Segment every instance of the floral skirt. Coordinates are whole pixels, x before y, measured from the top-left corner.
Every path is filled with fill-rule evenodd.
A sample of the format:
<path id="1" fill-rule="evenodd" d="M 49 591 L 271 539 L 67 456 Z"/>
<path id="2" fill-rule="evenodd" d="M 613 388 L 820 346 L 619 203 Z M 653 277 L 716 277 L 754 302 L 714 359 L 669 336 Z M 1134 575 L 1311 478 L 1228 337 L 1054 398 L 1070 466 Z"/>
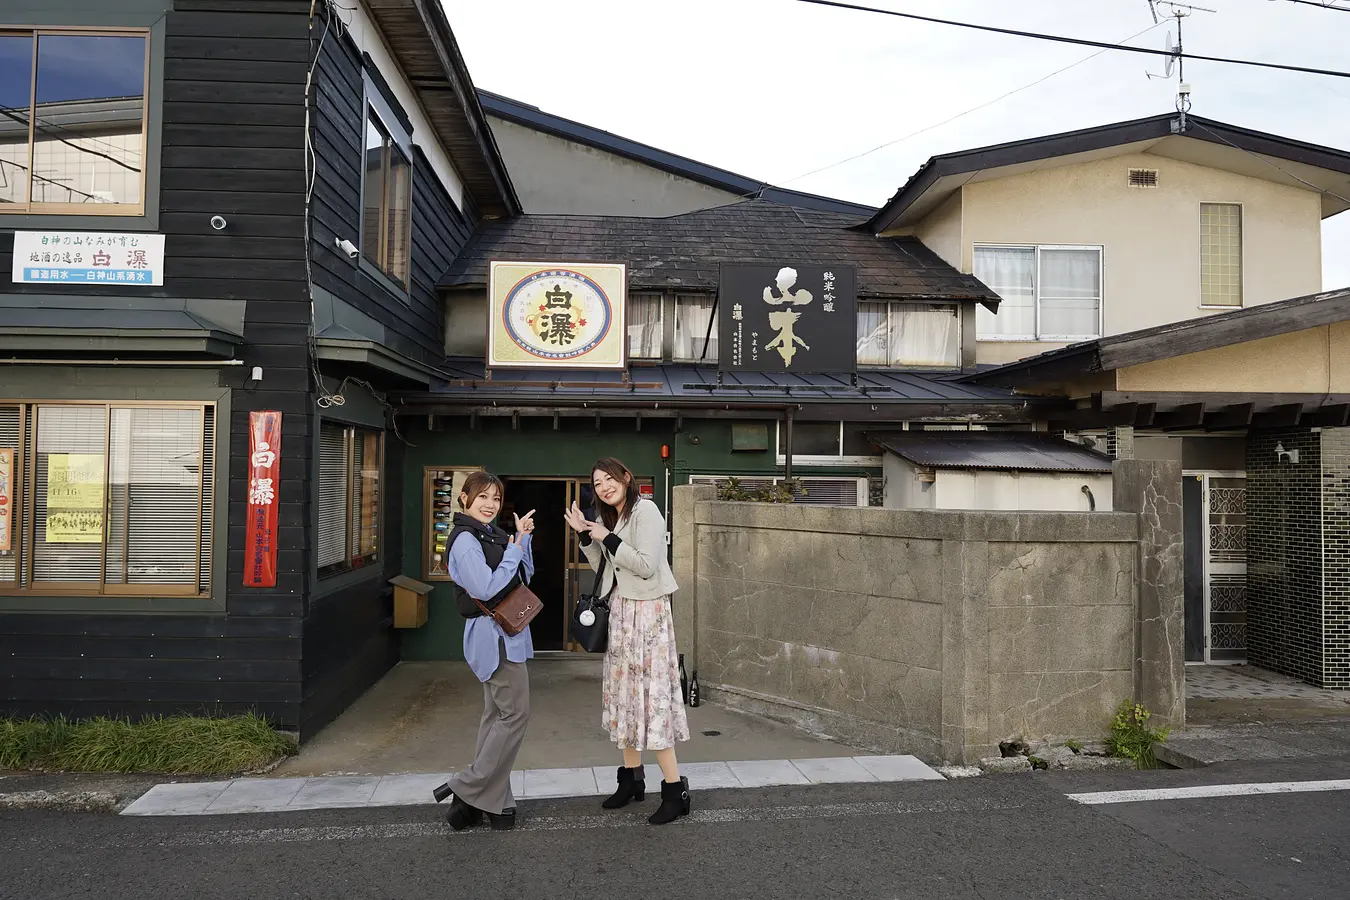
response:
<path id="1" fill-rule="evenodd" d="M 661 750 L 673 747 L 675 742 L 690 740 L 680 683 L 670 596 L 653 600 L 633 601 L 616 594 L 611 596 L 608 642 L 603 665 L 603 726 L 620 748 L 639 750 Z"/>

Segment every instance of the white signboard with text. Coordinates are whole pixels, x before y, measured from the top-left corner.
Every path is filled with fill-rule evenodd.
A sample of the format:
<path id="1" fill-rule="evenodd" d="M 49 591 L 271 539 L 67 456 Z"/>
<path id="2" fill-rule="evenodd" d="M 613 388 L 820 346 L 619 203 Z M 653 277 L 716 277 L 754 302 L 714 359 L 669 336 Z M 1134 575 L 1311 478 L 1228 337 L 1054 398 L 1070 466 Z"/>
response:
<path id="1" fill-rule="evenodd" d="M 162 286 L 164 276 L 164 238 L 163 234 L 37 231 L 18 231 L 15 235 L 12 275 L 14 284 L 109 284 L 131 286 Z"/>

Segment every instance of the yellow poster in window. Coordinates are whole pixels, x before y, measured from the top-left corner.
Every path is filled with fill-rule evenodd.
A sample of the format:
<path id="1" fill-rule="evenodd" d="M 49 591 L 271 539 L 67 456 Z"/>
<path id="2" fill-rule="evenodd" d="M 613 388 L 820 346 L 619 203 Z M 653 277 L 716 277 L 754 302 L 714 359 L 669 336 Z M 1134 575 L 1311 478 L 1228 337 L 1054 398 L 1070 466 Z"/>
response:
<path id="1" fill-rule="evenodd" d="M 47 456 L 47 478 L 45 543 L 101 543 L 103 534 L 105 462 L 102 454 L 52 454 Z"/>

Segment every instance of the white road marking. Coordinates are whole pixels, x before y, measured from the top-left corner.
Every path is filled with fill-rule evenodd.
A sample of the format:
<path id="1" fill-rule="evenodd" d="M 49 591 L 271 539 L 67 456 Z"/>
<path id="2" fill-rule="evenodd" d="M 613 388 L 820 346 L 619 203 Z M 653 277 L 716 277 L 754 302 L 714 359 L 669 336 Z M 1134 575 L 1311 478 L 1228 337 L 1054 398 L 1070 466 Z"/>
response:
<path id="1" fill-rule="evenodd" d="M 1092 805 L 1256 795 L 1350 790 L 1350 779 L 1291 782 L 1224 784 L 1162 789 L 1149 789 L 1067 794 L 1069 798 L 1081 804 Z"/>
<path id="2" fill-rule="evenodd" d="M 312 826 L 214 831 L 173 835 L 154 842 L 159 846 L 169 847 L 420 838 L 455 838 L 487 833 L 486 827 L 456 833 L 440 821 L 392 824 L 337 826 Z M 793 819 L 920 814 L 925 813 L 966 813 L 1018 809 L 1021 805 L 987 801 L 950 801 L 913 802 L 881 802 L 799 806 L 696 810 L 680 821 L 695 824 L 721 824 L 751 821 L 777 821 Z M 546 831 L 605 828 L 646 827 L 646 815 L 572 816 L 531 816 L 525 815 L 516 831 Z M 138 847 L 149 842 L 144 835 L 135 839 Z"/>

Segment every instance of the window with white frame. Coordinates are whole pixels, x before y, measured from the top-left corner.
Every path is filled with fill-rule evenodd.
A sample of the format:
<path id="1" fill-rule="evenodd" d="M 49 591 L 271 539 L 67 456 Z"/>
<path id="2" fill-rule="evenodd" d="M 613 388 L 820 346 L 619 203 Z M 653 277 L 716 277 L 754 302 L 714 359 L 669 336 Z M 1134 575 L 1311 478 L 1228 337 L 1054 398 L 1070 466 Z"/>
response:
<path id="1" fill-rule="evenodd" d="M 673 356 L 674 360 L 716 363 L 718 359 L 718 319 L 715 307 L 716 299 L 714 294 L 681 294 L 676 296 L 674 345 Z"/>
<path id="2" fill-rule="evenodd" d="M 215 500 L 216 406 L 202 403 L 129 404 L 77 402 L 66 403 L 0 404 L 0 502 L 6 515 L 0 531 L 0 594 L 196 597 L 210 594 Z"/>
<path id="3" fill-rule="evenodd" d="M 934 304 L 899 302 L 858 302 L 857 365 L 862 366 L 889 367 L 958 367 L 960 363 L 960 328 L 959 307 L 954 304 Z"/>
<path id="4" fill-rule="evenodd" d="M 864 435 L 870 426 L 865 423 L 833 421 L 823 422 L 795 421 L 793 425 L 793 464 L 812 465 L 879 465 L 878 450 Z M 778 463 L 783 464 L 786 453 L 786 431 L 782 422 L 778 422 L 776 443 Z"/>
<path id="5" fill-rule="evenodd" d="M 663 326 L 663 294 L 659 292 L 633 292 L 628 295 L 627 323 L 629 359 L 660 360 L 662 356 Z"/>
<path id="6" fill-rule="evenodd" d="M 1238 203 L 1201 203 L 1200 208 L 1200 224 L 1201 306 L 1238 307 L 1243 305 L 1242 208 Z"/>
<path id="7" fill-rule="evenodd" d="M 318 575 L 322 577 L 369 564 L 377 559 L 380 519 L 380 482 L 383 452 L 382 432 L 325 421 L 320 425 L 318 476 L 318 527 L 316 539 Z"/>
<path id="8" fill-rule="evenodd" d="M 977 312 L 977 333 L 980 340 L 1079 340 L 1099 337 L 1101 329 L 1102 279 L 1102 248 L 1097 246 L 1040 245 L 1036 246 L 1014 246 L 976 245 L 974 249 L 974 274 L 1002 298 L 997 315 L 980 306 Z"/>

